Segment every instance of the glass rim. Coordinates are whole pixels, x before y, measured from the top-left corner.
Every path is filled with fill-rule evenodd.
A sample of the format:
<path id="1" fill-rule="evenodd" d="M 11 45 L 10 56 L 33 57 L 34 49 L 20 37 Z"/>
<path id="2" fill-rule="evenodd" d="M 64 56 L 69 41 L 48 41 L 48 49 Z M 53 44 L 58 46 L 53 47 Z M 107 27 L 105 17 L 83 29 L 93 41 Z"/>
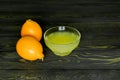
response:
<path id="1" fill-rule="evenodd" d="M 75 41 L 80 40 L 81 36 L 81 34 L 76 28 L 68 26 L 54 26 L 56 27 L 52 27 L 48 29 L 44 32 L 44 39 L 45 39 L 47 32 L 53 29 L 57 29 L 58 27 L 58 32 L 59 30 L 60 32 L 59 27 L 63 27 L 68 28 L 75 31 L 75 33 L 76 31 L 78 35 L 78 39 L 71 43 L 68 44 L 71 44 L 75 42 Z M 64 44 L 58 44 L 61 45 L 66 45 Z M 64 32 L 64 29 L 63 30 Z M 54 43 L 53 42 L 53 44 L 54 44 Z"/>

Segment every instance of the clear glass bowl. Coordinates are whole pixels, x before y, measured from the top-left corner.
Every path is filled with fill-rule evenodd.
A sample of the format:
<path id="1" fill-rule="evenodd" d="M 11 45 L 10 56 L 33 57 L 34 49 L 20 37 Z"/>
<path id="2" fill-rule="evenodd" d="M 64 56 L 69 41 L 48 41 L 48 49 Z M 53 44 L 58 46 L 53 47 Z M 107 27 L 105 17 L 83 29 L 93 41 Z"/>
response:
<path id="1" fill-rule="evenodd" d="M 76 29 L 72 27 L 66 26 L 57 26 L 55 27 L 49 28 L 44 34 L 44 40 L 46 45 L 55 55 L 62 56 L 67 56 L 68 55 L 79 45 L 81 36 L 80 32 Z"/>

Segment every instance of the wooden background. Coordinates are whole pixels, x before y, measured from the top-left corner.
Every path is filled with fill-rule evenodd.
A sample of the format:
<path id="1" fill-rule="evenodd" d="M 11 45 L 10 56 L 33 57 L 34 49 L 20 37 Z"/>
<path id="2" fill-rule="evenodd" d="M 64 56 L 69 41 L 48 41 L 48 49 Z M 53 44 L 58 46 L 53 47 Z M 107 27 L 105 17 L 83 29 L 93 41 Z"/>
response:
<path id="1" fill-rule="evenodd" d="M 116 69 L 120 69 L 120 1 L 118 0 L 31 0 L 33 1 L 27 0 L 0 0 L 0 79 L 3 80 L 38 80 L 71 80 L 108 80 L 120 80 L 119 78 L 120 71 Z M 41 61 L 30 62 L 28 61 L 25 62 L 20 60 L 21 59 L 17 54 L 15 48 L 16 43 L 19 38 L 21 37 L 20 34 L 20 30 L 22 25 L 25 21 L 27 19 L 31 19 L 37 21 L 41 26 L 43 30 L 43 32 L 49 28 L 54 26 L 63 25 L 71 26 L 76 28 L 80 31 L 82 35 L 81 42 L 77 49 L 74 50 L 69 56 L 63 57 L 56 56 L 45 46 L 43 38 L 42 38 L 41 42 L 44 47 L 44 53 L 46 57 L 45 58 L 43 62 Z M 105 70 L 105 69 L 109 69 L 110 70 Z"/>

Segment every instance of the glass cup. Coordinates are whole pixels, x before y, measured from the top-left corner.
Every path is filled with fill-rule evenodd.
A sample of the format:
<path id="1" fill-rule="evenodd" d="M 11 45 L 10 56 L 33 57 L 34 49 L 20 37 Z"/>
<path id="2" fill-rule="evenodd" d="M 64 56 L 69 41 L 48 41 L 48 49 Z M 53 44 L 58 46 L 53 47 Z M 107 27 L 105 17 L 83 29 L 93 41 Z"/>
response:
<path id="1" fill-rule="evenodd" d="M 57 26 L 55 27 L 49 28 L 44 34 L 44 40 L 46 45 L 55 55 L 62 56 L 66 56 L 70 54 L 76 47 L 78 47 L 80 40 L 81 36 L 80 32 L 76 29 L 72 27 L 66 26 Z"/>

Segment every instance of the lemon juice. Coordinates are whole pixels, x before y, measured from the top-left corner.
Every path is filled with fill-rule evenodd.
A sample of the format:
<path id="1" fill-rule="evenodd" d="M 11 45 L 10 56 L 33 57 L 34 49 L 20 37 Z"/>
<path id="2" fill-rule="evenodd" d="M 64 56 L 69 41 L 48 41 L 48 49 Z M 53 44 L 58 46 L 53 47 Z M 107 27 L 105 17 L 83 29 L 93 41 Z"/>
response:
<path id="1" fill-rule="evenodd" d="M 48 47 L 49 48 L 57 55 L 61 56 L 65 56 L 69 54 L 79 45 L 80 39 L 80 35 L 77 34 L 73 32 L 67 31 L 66 31 L 62 30 L 64 31 L 59 31 L 53 32 L 48 35 L 46 35 L 45 40 L 45 42 Z"/>

